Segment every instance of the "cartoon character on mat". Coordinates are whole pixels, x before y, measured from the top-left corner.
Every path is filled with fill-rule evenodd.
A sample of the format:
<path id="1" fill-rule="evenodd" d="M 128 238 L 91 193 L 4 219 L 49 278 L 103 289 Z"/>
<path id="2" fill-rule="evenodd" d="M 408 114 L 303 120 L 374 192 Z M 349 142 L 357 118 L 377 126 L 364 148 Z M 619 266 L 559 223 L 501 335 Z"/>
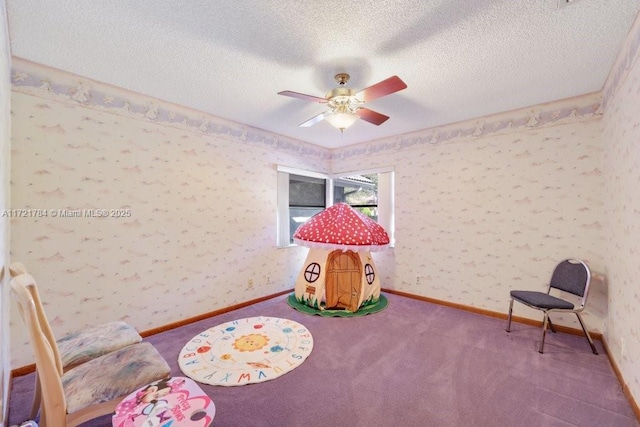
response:
<path id="1" fill-rule="evenodd" d="M 129 414 L 129 419 L 132 421 L 141 416 L 145 416 L 145 425 L 154 426 L 159 426 L 165 421 L 171 418 L 169 404 L 163 397 L 169 394 L 175 389 L 179 388 L 185 380 L 173 381 L 170 378 L 157 381 L 150 384 L 137 392 L 135 398 L 121 404 L 123 406 L 119 408 L 121 413 L 125 414 Z"/>
<path id="2" fill-rule="evenodd" d="M 159 418 L 159 423 L 163 422 L 163 414 L 168 406 L 168 402 L 161 398 L 172 392 L 172 388 L 167 378 L 151 384 L 138 392 L 136 396 L 136 400 L 139 404 L 141 403 L 146 404 L 136 415 L 132 415 L 132 418 L 142 415 L 146 416 L 148 420 L 155 416 Z"/>
<path id="3" fill-rule="evenodd" d="M 112 423 L 114 427 L 175 427 L 179 425 L 185 427 L 209 427 L 215 415 L 215 406 L 213 402 L 195 382 L 187 378 L 181 377 L 175 377 L 156 381 L 132 393 L 117 406 Z"/>

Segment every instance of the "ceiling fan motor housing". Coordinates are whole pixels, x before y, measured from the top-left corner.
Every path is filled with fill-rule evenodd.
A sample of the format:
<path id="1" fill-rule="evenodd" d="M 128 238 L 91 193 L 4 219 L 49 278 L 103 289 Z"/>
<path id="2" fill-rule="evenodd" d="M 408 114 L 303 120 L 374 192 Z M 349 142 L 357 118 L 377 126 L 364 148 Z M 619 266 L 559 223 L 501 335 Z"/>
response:
<path id="1" fill-rule="evenodd" d="M 350 88 L 338 87 L 328 92 L 325 96 L 328 100 L 330 100 L 336 97 L 350 97 L 355 95 L 356 94 L 355 90 L 354 90 Z"/>
<path id="2" fill-rule="evenodd" d="M 334 76 L 334 77 L 337 83 L 341 85 L 341 86 L 346 84 L 349 80 L 350 79 L 350 75 L 346 73 L 339 73 Z"/>
<path id="3" fill-rule="evenodd" d="M 325 97 L 328 101 L 328 105 L 334 113 L 348 113 L 353 114 L 360 106 L 362 102 L 355 97 L 356 91 L 350 88 L 338 87 L 328 92 Z"/>

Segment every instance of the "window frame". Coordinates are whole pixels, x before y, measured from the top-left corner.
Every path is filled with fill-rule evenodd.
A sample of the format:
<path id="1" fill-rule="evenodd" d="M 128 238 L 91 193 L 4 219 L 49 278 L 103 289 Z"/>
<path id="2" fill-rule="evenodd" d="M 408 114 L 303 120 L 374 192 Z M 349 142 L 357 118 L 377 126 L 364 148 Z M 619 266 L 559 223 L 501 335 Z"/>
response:
<path id="1" fill-rule="evenodd" d="M 334 173 L 330 174 L 332 191 L 331 192 L 333 196 L 333 181 L 342 177 L 346 177 L 356 175 L 364 175 L 379 174 L 377 194 L 378 223 L 386 230 L 390 240 L 389 247 L 395 247 L 395 168 L 392 166 L 381 167 L 368 169 L 356 170 L 338 173 Z M 333 203 L 333 197 L 330 202 Z"/>
<path id="2" fill-rule="evenodd" d="M 283 247 L 298 246 L 291 242 L 289 219 L 289 191 L 290 175 L 296 175 L 312 178 L 325 179 L 325 208 L 329 206 L 333 197 L 333 190 L 331 178 L 328 174 L 295 168 L 278 165 L 277 168 L 278 181 L 277 186 L 277 247 Z"/>
<path id="3" fill-rule="evenodd" d="M 388 233 L 390 240 L 390 247 L 395 247 L 395 199 L 394 195 L 395 181 L 395 168 L 391 166 L 337 173 L 323 173 L 279 165 L 277 167 L 277 247 L 286 247 L 299 246 L 291 242 L 289 222 L 290 218 L 289 207 L 289 191 L 290 175 L 296 175 L 313 178 L 325 179 L 325 208 L 333 205 L 334 195 L 334 181 L 342 177 L 357 175 L 363 175 L 378 174 L 378 218 L 378 222 Z"/>

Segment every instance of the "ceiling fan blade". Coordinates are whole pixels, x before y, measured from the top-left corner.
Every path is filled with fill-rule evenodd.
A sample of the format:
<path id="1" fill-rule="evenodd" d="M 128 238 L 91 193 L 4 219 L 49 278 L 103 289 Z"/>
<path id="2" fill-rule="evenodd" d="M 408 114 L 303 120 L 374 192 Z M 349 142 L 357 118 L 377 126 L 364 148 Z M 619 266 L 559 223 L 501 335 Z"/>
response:
<path id="1" fill-rule="evenodd" d="M 300 124 L 299 127 L 309 127 L 321 121 L 325 118 L 326 115 L 330 114 L 330 110 L 317 115 L 306 121 Z"/>
<path id="2" fill-rule="evenodd" d="M 282 91 L 278 93 L 280 95 L 287 96 L 291 97 L 319 103 L 326 103 L 327 99 L 314 96 L 300 93 L 291 91 Z"/>
<path id="3" fill-rule="evenodd" d="M 407 85 L 397 76 L 393 76 L 382 81 L 360 91 L 356 93 L 356 97 L 364 102 L 368 102 L 372 100 L 407 88 Z"/>
<path id="4" fill-rule="evenodd" d="M 387 116 L 366 108 L 360 108 L 355 112 L 360 118 L 366 121 L 375 125 L 380 125 L 390 118 Z"/>

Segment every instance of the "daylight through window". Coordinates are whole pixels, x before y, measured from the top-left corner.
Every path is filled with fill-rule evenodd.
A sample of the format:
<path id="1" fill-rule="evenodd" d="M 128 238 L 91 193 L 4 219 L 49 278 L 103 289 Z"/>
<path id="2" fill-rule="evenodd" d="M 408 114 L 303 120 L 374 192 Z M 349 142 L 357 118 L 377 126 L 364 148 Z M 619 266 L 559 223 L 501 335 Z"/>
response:
<path id="1" fill-rule="evenodd" d="M 394 246 L 394 172 L 392 168 L 345 173 L 333 176 L 279 166 L 278 171 L 278 246 L 285 247 L 293 244 L 293 236 L 298 227 L 303 224 L 314 215 L 331 205 L 342 202 L 347 203 L 378 223 L 386 230 L 390 238 L 390 246 Z"/>

